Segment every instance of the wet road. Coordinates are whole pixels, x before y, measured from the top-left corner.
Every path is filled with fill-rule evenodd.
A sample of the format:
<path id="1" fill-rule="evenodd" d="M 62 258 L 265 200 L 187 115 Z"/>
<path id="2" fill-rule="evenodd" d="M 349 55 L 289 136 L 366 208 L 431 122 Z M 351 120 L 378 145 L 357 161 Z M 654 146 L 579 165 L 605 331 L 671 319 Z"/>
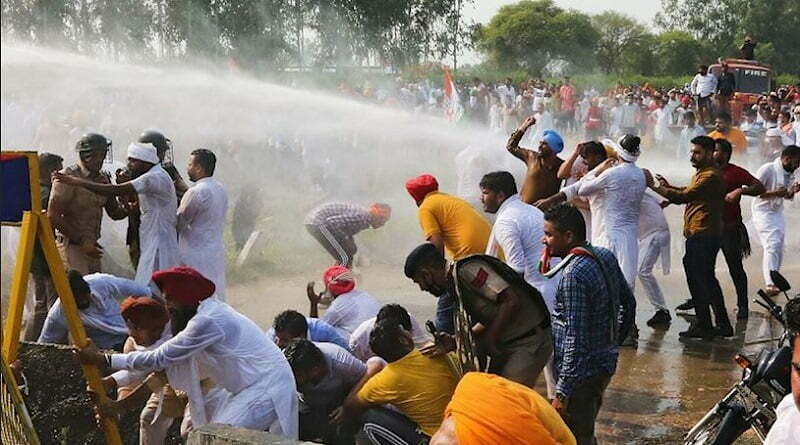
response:
<path id="1" fill-rule="evenodd" d="M 732 339 L 718 339 L 712 342 L 692 341 L 679 341 L 677 333 L 687 328 L 689 319 L 673 315 L 673 321 L 667 330 L 654 330 L 645 324 L 653 311 L 638 288 L 636 293 L 638 302 L 637 319 L 640 335 L 637 348 L 622 349 L 616 374 L 610 384 L 598 422 L 598 439 L 607 444 L 667 444 L 680 443 L 683 436 L 729 389 L 740 378 L 740 370 L 732 360 L 740 350 L 755 355 L 763 345 L 746 346 L 745 342 L 780 335 L 780 329 L 759 306 L 752 304 L 749 320 L 735 324 L 736 337 Z M 305 281 L 319 278 L 315 276 L 292 275 L 283 277 L 270 277 L 246 286 L 237 286 L 229 291 L 230 302 L 262 326 L 268 327 L 275 315 L 283 309 L 293 308 L 307 314 L 308 306 L 305 296 Z M 361 270 L 360 286 L 384 302 L 397 302 L 403 305 L 420 321 L 432 318 L 435 300 L 430 295 L 422 293 L 402 274 L 401 267 L 378 265 Z M 687 297 L 684 275 L 679 262 L 673 259 L 672 274 L 662 276 L 658 267 L 655 272 L 664 291 L 669 308 L 673 308 Z M 717 270 L 732 321 L 734 321 L 735 294 L 722 262 Z M 758 255 L 745 264 L 751 279 L 750 287 L 754 294 L 760 281 Z M 800 285 L 800 264 L 786 267 L 786 277 Z M 748 432 L 738 443 L 758 443 L 756 436 Z M 544 395 L 545 389 L 542 380 L 536 388 Z"/>

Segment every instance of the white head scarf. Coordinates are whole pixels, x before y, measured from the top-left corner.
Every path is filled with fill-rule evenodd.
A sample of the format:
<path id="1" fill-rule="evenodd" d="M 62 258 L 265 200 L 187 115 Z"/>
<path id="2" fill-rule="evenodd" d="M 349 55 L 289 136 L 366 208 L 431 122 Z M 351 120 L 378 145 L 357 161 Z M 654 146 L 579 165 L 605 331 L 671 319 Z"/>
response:
<path id="1" fill-rule="evenodd" d="M 157 153 L 156 148 L 150 143 L 137 143 L 135 142 L 128 145 L 127 156 L 129 158 L 135 159 L 153 164 L 157 164 L 160 162 Z"/>

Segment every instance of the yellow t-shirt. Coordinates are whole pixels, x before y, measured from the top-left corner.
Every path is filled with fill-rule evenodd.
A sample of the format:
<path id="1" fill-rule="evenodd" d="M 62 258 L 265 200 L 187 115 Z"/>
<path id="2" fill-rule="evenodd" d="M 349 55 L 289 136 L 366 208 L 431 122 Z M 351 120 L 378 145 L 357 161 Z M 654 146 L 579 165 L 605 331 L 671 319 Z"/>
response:
<path id="1" fill-rule="evenodd" d="M 746 137 L 743 132 L 739 129 L 732 126 L 729 130 L 727 135 L 715 130 L 707 135 L 713 139 L 723 139 L 728 140 L 731 144 L 735 152 L 739 153 L 744 152 L 747 148 L 748 143 Z"/>
<path id="2" fill-rule="evenodd" d="M 452 259 L 457 260 L 472 254 L 484 253 L 490 236 L 491 228 L 487 220 L 480 215 L 472 206 L 463 199 L 439 192 L 432 192 L 427 195 L 418 210 L 418 216 L 425 238 L 430 238 L 433 234 L 440 233 L 444 241 L 445 248 L 448 254 Z"/>
<path id="3" fill-rule="evenodd" d="M 452 396 L 458 381 L 453 365 L 453 357 L 449 355 L 431 358 L 424 356 L 419 350 L 415 349 L 404 357 L 391 363 L 367 381 L 357 394 L 359 401 L 368 404 L 391 404 L 401 410 L 403 414 L 416 423 L 427 435 L 432 436 L 443 422 L 444 411 Z"/>

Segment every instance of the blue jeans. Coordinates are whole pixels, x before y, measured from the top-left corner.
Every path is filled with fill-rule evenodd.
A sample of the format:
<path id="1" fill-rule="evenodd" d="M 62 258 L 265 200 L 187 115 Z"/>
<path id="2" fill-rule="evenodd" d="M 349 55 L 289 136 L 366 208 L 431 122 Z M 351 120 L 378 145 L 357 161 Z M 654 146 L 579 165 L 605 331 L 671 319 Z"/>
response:
<path id="1" fill-rule="evenodd" d="M 454 334 L 455 330 L 453 317 L 455 308 L 455 298 L 448 293 L 450 292 L 446 292 L 437 298 L 436 317 L 434 323 L 437 330 L 450 334 Z"/>
<path id="2" fill-rule="evenodd" d="M 722 292 L 715 274 L 715 263 L 721 244 L 721 237 L 707 234 L 698 234 L 686 239 L 685 245 L 686 249 L 683 262 L 691 297 L 695 305 L 696 321 L 700 328 L 709 329 L 713 327 L 711 319 L 710 308 L 714 311 L 717 326 L 731 326 L 727 313 Z"/>

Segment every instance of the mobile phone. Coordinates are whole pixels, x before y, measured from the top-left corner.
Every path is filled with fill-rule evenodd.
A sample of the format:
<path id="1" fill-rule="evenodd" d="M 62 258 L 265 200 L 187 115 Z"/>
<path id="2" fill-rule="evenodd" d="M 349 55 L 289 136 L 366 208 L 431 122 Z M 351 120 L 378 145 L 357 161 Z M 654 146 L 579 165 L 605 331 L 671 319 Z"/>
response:
<path id="1" fill-rule="evenodd" d="M 438 331 L 435 326 L 435 325 L 431 320 L 427 320 L 425 324 L 428 331 L 431 335 L 435 338 Z"/>

